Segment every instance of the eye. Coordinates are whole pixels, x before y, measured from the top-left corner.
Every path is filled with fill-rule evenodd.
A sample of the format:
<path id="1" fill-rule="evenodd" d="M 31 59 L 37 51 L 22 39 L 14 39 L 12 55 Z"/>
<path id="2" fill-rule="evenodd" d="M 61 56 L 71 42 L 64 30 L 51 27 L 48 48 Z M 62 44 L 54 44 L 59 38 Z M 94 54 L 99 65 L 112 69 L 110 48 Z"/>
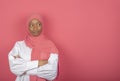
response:
<path id="1" fill-rule="evenodd" d="M 33 27 L 33 24 L 29 25 L 32 27 Z"/>
<path id="2" fill-rule="evenodd" d="M 41 26 L 40 22 L 38 25 Z"/>

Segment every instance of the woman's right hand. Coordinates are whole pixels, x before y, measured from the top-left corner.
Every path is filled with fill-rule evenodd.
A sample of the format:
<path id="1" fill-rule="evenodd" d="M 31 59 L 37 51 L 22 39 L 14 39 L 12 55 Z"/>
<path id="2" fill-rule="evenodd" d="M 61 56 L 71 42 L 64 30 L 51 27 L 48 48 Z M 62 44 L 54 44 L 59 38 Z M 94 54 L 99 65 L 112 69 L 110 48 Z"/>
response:
<path id="1" fill-rule="evenodd" d="M 38 67 L 41 66 L 42 66 L 48 63 L 48 60 L 39 60 L 38 63 Z"/>
<path id="2" fill-rule="evenodd" d="M 16 58 L 14 59 L 18 58 L 22 58 L 18 55 L 12 57 Z"/>

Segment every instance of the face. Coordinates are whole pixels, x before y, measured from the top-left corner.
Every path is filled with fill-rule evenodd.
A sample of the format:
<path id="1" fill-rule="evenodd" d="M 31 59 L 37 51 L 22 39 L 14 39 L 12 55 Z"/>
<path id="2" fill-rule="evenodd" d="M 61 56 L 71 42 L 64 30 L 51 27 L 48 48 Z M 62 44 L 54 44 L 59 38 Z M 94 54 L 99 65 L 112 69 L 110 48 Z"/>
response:
<path id="1" fill-rule="evenodd" d="M 39 36 L 42 31 L 42 23 L 37 19 L 32 19 L 29 23 L 29 29 L 30 33 L 34 36 Z"/>

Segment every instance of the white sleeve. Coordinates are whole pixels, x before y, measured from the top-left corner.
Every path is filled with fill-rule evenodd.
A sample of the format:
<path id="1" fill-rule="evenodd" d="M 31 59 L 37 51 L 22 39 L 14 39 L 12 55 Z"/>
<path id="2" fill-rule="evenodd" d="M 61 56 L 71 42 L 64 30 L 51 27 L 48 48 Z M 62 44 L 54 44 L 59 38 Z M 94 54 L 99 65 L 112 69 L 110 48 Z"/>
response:
<path id="1" fill-rule="evenodd" d="M 20 58 L 15 58 L 13 57 L 19 54 L 19 47 L 17 43 L 16 43 L 13 48 L 10 52 L 8 56 L 10 69 L 12 73 L 14 73 L 16 75 L 21 75 L 25 73 L 27 71 L 31 69 L 39 67 L 38 66 L 38 60 L 32 61 L 25 61 L 24 59 Z"/>
<path id="2" fill-rule="evenodd" d="M 55 54 L 51 53 L 50 58 L 48 60 L 48 64 L 41 66 L 39 68 L 27 71 L 27 74 L 30 75 L 37 75 L 39 77 L 46 79 L 50 81 L 55 79 L 57 75 L 58 67 L 58 54 Z"/>

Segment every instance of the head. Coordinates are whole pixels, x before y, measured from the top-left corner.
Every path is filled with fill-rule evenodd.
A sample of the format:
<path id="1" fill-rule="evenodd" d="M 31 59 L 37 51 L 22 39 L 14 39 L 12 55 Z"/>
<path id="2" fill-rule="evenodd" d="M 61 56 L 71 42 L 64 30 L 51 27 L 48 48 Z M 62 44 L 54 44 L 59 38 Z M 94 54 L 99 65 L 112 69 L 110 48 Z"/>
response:
<path id="1" fill-rule="evenodd" d="M 27 26 L 28 24 L 27 28 L 28 26 L 28 31 L 30 34 L 31 35 L 36 37 L 40 35 L 42 32 L 43 28 L 43 24 L 42 20 L 39 16 L 33 15 L 35 16 L 32 16 L 28 22 Z"/>

